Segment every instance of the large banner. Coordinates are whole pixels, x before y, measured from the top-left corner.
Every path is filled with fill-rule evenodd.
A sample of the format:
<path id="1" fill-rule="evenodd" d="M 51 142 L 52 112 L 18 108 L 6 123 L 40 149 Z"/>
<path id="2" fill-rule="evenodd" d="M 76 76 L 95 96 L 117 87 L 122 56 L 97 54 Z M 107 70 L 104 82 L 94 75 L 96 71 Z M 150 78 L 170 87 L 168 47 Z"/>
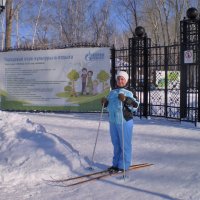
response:
<path id="1" fill-rule="evenodd" d="M 0 85 L 1 105 L 1 109 L 24 110 L 49 110 L 82 111 L 97 111 L 101 109 L 100 99 L 108 93 L 110 86 L 110 48 L 95 48 L 77 48 L 46 50 L 24 51 L 20 51 L 4 52 L 0 53 Z"/>

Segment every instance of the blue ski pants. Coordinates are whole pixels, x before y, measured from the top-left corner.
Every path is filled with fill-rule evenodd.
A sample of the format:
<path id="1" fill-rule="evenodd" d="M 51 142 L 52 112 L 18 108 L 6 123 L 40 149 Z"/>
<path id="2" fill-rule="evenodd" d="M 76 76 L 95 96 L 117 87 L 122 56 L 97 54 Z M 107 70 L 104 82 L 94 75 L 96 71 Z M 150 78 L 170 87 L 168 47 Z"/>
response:
<path id="1" fill-rule="evenodd" d="M 128 120 L 130 121 L 124 121 L 123 124 L 117 124 L 115 123 L 110 122 L 110 130 L 111 140 L 114 148 L 113 163 L 112 161 L 113 166 L 123 169 L 127 170 L 131 164 L 132 158 L 132 138 L 133 132 L 132 134 L 133 128 L 133 120 Z M 124 138 L 124 160 L 123 157 L 123 136 Z M 122 130 L 122 125 L 123 125 L 123 129 Z"/>

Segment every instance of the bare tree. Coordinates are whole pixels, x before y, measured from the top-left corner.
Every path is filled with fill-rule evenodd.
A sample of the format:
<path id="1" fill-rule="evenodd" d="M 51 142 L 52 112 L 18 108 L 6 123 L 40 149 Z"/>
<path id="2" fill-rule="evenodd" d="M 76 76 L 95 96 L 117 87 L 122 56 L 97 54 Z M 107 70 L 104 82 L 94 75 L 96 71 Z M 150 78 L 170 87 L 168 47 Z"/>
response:
<path id="1" fill-rule="evenodd" d="M 5 16 L 6 15 L 2 14 L 0 19 L 1 27 L 1 50 L 5 49 L 4 48 L 5 36 L 5 25 L 4 27 L 5 20 Z"/>
<path id="2" fill-rule="evenodd" d="M 108 0 L 104 2 L 101 7 L 98 7 L 98 10 L 93 9 L 93 11 L 91 15 L 91 32 L 93 36 L 93 42 L 98 43 L 110 44 L 109 43 L 109 41 L 113 31 L 113 27 L 109 19 L 110 19 L 110 6 L 111 1 L 109 0 Z"/>
<path id="3" fill-rule="evenodd" d="M 156 4 L 157 2 L 153 0 L 151 1 L 145 0 L 144 3 L 143 7 L 144 17 L 144 22 L 143 22 L 145 26 L 146 31 L 149 31 L 151 34 L 148 36 L 152 37 L 152 38 L 155 43 L 159 43 L 161 40 L 161 39 L 165 40 L 165 31 L 160 32 L 162 31 L 160 30 L 164 30 L 164 26 L 163 25 L 161 12 L 158 5 Z"/>
<path id="4" fill-rule="evenodd" d="M 7 0 L 6 3 L 6 29 L 5 44 L 5 49 L 7 50 L 11 48 L 11 39 L 12 29 L 13 15 L 12 0 Z"/>
<path id="5" fill-rule="evenodd" d="M 32 49 L 34 46 L 35 42 L 35 38 L 37 30 L 37 28 L 39 21 L 40 16 L 42 7 L 43 5 L 44 0 L 41 0 L 38 13 L 35 24 L 34 31 L 32 39 Z"/>
<path id="6" fill-rule="evenodd" d="M 118 17 L 125 27 L 128 27 L 128 30 L 133 34 L 135 29 L 138 25 L 142 25 L 140 24 L 141 20 L 141 16 L 139 16 L 139 13 L 141 13 L 141 9 L 140 11 L 141 5 L 141 1 L 137 0 L 119 0 L 115 2 L 116 6 L 116 12 L 118 13 Z"/>
<path id="7" fill-rule="evenodd" d="M 20 25 L 21 21 L 20 21 L 19 17 L 21 10 L 22 6 L 23 8 L 23 2 L 25 1 L 21 0 L 17 0 L 19 1 L 15 1 L 13 7 L 13 20 L 15 20 L 15 24 L 16 30 L 15 28 L 16 34 L 16 48 L 20 48 Z M 12 32 L 14 32 L 13 30 Z"/>
<path id="8" fill-rule="evenodd" d="M 85 32 L 87 32 L 87 15 L 91 1 L 83 0 L 70 0 L 66 1 L 62 0 L 59 0 L 59 1 L 51 3 L 51 8 L 55 10 L 55 14 L 51 19 L 52 22 L 57 30 L 58 35 L 61 41 L 67 43 L 72 43 L 83 42 Z"/>
<path id="9" fill-rule="evenodd" d="M 6 26 L 5 27 L 5 49 L 7 50 L 11 48 L 12 46 L 12 39 L 14 34 L 16 37 L 17 39 L 17 44 L 19 44 L 20 37 L 19 34 L 19 17 L 18 19 L 20 8 L 23 2 L 23 0 L 15 0 L 13 3 L 13 0 L 7 0 L 6 3 L 6 17 L 5 22 Z M 15 22 L 16 28 L 17 29 L 13 29 L 13 22 Z M 4 32 L 3 30 L 2 36 L 2 40 L 3 40 L 3 38 Z M 2 48 L 3 48 L 4 41 L 2 41 Z M 3 26 L 3 20 L 2 23 L 2 30 L 4 29 Z M 14 31 L 16 31 L 16 35 L 14 33 Z"/>
<path id="10" fill-rule="evenodd" d="M 183 15 L 184 8 L 186 1 L 184 0 L 174 0 L 176 1 L 172 3 L 174 3 L 173 5 L 175 14 L 174 27 L 175 35 L 174 42 L 178 42 L 179 34 L 180 36 L 180 30 L 179 32 L 180 28 L 179 29 L 180 25 L 180 21 Z"/>
<path id="11" fill-rule="evenodd" d="M 163 41 L 164 44 L 170 43 L 170 39 L 171 35 L 169 35 L 169 17 L 170 13 L 169 10 L 169 6 L 166 2 L 165 0 L 149 0 L 151 1 L 146 0 L 144 6 L 144 10 L 146 15 L 144 23 L 145 25 L 146 23 L 148 28 L 148 22 L 153 26 L 149 28 L 152 36 L 153 35 L 154 42 L 159 43 L 157 42 Z"/>
<path id="12" fill-rule="evenodd" d="M 166 34 L 167 38 L 166 43 L 169 44 L 171 43 L 171 36 L 169 32 L 169 21 L 170 15 L 171 5 L 171 1 L 164 0 L 160 0 L 162 11 L 163 9 L 164 18 L 165 30 L 162 31 L 166 31 Z M 165 42 L 164 43 L 165 45 Z"/>
<path id="13" fill-rule="evenodd" d="M 119 47 L 126 46 L 129 37 L 132 37 L 137 26 L 144 26 L 148 36 L 152 38 L 153 42 L 167 44 L 178 41 L 179 37 L 179 27 L 180 21 L 188 8 L 192 6 L 199 8 L 199 0 L 142 0 L 30 0 L 26 1 L 22 0 L 7 0 L 6 7 L 6 28 L 4 28 L 4 22 L 1 21 L 2 28 L 1 35 L 1 41 L 5 41 L 5 48 L 8 49 L 12 46 L 20 47 L 23 44 L 33 47 L 39 46 L 44 47 L 49 46 L 54 47 L 60 45 L 74 43 L 83 43 L 87 42 L 109 44 L 107 45 L 115 44 Z M 1 20 L 3 20 L 3 16 L 1 16 Z"/>

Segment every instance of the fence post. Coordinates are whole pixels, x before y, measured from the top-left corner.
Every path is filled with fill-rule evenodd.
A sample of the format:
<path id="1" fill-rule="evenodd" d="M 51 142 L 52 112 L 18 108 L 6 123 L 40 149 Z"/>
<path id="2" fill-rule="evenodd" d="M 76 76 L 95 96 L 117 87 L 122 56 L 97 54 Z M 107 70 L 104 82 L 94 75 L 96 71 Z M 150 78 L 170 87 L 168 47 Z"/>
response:
<path id="1" fill-rule="evenodd" d="M 169 71 L 168 66 L 168 62 L 169 58 L 168 53 L 168 48 L 166 45 L 164 48 L 164 53 L 165 61 L 164 59 L 165 69 L 164 67 L 165 73 L 165 93 L 164 91 L 165 95 L 165 116 L 167 119 L 168 113 L 168 106 L 167 108 L 168 100 L 168 87 L 169 89 L 168 84 L 168 69 Z"/>
<path id="2" fill-rule="evenodd" d="M 115 49 L 114 44 L 111 49 L 111 71 L 110 69 L 111 76 L 110 83 L 112 90 L 114 88 L 116 83 L 115 76 Z"/>
<path id="3" fill-rule="evenodd" d="M 134 88 L 141 103 L 140 110 L 140 117 L 143 116 L 147 118 L 149 114 L 148 104 L 149 102 L 148 95 L 149 89 L 148 91 L 149 81 L 149 77 L 148 73 L 149 69 L 148 70 L 149 64 L 149 52 L 150 40 L 147 36 L 143 27 L 139 26 L 135 28 L 135 33 L 134 37 L 129 39 L 129 58 L 130 66 L 131 78 L 131 82 L 130 87 Z"/>
<path id="4" fill-rule="evenodd" d="M 200 65 L 199 64 L 198 71 L 198 109 L 197 113 L 198 111 L 198 116 L 197 116 L 199 124 L 200 122 Z M 200 49 L 200 44 L 197 45 L 199 46 L 198 49 L 199 49 L 198 54 L 198 64 L 199 62 L 200 64 Z M 200 33 L 199 34 L 199 42 L 200 40 Z M 200 32 L 200 30 L 198 31 Z"/>
<path id="5" fill-rule="evenodd" d="M 184 65 L 184 51 L 188 48 L 186 47 L 187 41 L 187 34 L 186 36 L 187 30 L 187 25 L 185 20 L 183 20 L 180 25 L 181 32 L 180 30 L 180 32 L 182 35 L 180 43 L 181 59 L 181 66 L 180 73 L 181 71 L 180 84 L 180 118 L 186 118 L 187 114 L 187 80 L 187 67 L 188 66 Z"/>
<path id="6" fill-rule="evenodd" d="M 180 93 L 181 91 L 180 98 L 180 114 L 181 120 L 193 121 L 196 125 L 196 121 L 200 122 L 200 57 L 199 59 L 200 53 L 200 20 L 198 17 L 199 14 L 197 8 L 189 8 L 187 11 L 187 20 L 185 17 L 180 23 L 180 28 L 181 60 L 181 78 Z"/>
<path id="7" fill-rule="evenodd" d="M 144 61 L 144 110 L 143 115 L 147 118 L 149 114 L 148 103 L 149 99 L 148 101 L 148 88 L 149 90 L 148 85 L 149 85 L 148 81 L 149 77 L 148 79 L 149 76 L 148 71 L 149 71 L 148 69 L 149 65 L 148 54 L 148 43 L 147 36 L 146 33 L 144 39 L 143 37 L 144 41 L 144 59 L 143 57 Z"/>

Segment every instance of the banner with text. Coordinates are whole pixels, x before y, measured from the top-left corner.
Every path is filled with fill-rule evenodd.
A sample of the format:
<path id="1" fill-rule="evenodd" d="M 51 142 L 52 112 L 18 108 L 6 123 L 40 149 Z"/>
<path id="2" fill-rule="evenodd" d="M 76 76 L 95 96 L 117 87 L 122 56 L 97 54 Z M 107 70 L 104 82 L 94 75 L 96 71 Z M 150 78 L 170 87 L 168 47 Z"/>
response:
<path id="1" fill-rule="evenodd" d="M 78 111 L 97 111 L 101 109 L 100 99 L 109 92 L 110 84 L 110 48 L 96 48 L 77 48 L 46 50 L 20 51 L 4 52 L 0 53 L 0 84 L 1 106 L 1 110 L 27 110 Z"/>

